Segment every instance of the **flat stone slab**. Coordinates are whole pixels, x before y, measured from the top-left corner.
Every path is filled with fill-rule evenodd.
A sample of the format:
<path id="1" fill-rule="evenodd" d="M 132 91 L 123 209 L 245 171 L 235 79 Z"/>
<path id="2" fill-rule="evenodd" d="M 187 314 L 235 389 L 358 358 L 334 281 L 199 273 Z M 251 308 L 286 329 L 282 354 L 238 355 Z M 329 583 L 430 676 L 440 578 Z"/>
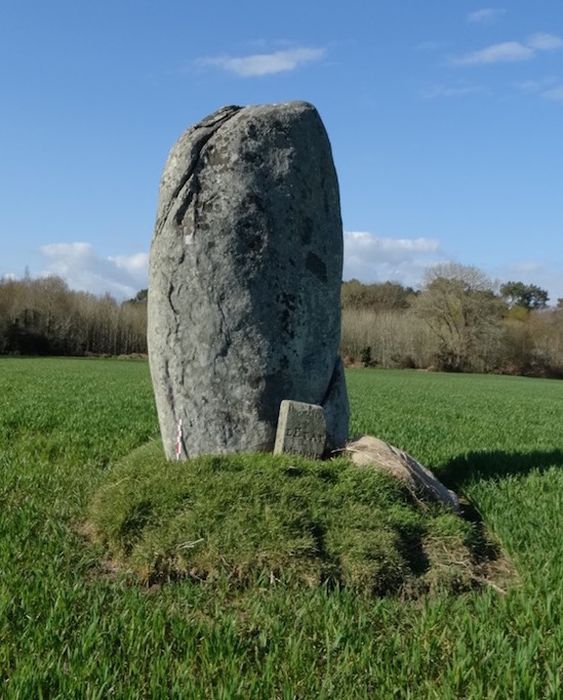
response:
<path id="1" fill-rule="evenodd" d="M 354 464 L 360 467 L 371 467 L 387 473 L 402 481 L 420 498 L 439 502 L 456 512 L 460 510 L 458 496 L 438 480 L 430 470 L 422 465 L 410 455 L 384 441 L 372 436 L 366 435 L 355 441 L 347 444 L 344 454 L 349 456 Z"/>
<path id="2" fill-rule="evenodd" d="M 280 407 L 274 450 L 274 454 L 290 453 L 297 454 L 312 458 L 320 458 L 324 453 L 326 442 L 326 423 L 323 408 L 319 405 L 289 400 L 282 400 Z"/>

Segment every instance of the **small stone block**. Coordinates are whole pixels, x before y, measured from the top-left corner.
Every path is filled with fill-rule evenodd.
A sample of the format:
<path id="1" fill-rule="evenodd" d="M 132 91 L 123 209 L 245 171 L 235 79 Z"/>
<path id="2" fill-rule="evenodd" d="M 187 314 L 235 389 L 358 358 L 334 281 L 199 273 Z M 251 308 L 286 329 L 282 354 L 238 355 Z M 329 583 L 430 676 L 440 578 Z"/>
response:
<path id="1" fill-rule="evenodd" d="M 323 408 L 318 405 L 288 400 L 282 400 L 280 407 L 274 450 L 274 454 L 290 453 L 297 454 L 312 458 L 320 458 L 324 452 L 326 440 L 326 426 Z"/>

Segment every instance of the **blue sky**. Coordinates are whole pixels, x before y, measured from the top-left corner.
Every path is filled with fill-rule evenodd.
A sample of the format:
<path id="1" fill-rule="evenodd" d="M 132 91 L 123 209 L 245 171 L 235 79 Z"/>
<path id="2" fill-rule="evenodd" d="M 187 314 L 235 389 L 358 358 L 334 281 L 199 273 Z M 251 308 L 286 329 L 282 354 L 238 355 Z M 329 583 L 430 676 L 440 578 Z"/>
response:
<path id="1" fill-rule="evenodd" d="M 520 279 L 546 286 L 553 300 L 563 296 L 563 7 L 561 0 L 513 0 L 498 3 L 451 0 L 293 1 L 276 3 L 253 0 L 194 2 L 174 0 L 49 0 L 4 0 L 0 6 L 0 141 L 1 241 L 0 275 L 60 273 L 75 287 L 125 297 L 146 284 L 146 262 L 155 216 L 159 177 L 169 148 L 186 127 L 223 105 L 306 99 L 316 105 L 327 127 L 339 176 L 345 237 L 345 278 L 355 276 L 365 281 L 392 279 L 416 286 L 428 265 L 449 260 L 478 266 L 499 280 Z"/>

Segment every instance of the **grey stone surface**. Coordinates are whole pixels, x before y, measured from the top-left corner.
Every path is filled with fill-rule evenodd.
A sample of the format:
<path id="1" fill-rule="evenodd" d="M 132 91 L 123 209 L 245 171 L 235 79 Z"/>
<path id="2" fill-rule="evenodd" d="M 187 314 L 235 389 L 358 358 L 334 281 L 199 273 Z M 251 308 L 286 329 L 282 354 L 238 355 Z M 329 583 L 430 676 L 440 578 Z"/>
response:
<path id="1" fill-rule="evenodd" d="M 348 435 L 348 405 L 345 382 L 339 355 L 340 327 L 340 291 L 343 248 L 338 186 L 328 138 L 316 109 L 306 102 L 223 108 L 186 131 L 172 149 L 161 180 L 160 199 L 150 258 L 148 310 L 149 358 L 161 431 L 167 457 L 174 458 L 178 421 L 182 419 L 181 456 L 248 451 L 272 451 L 280 405 L 285 398 L 324 406 L 329 449 L 342 446 Z"/>
<path id="2" fill-rule="evenodd" d="M 459 501 L 457 495 L 438 480 L 434 474 L 405 452 L 373 436 L 364 436 L 359 439 L 348 444 L 345 452 L 356 466 L 376 468 L 390 474 L 403 481 L 419 498 L 431 500 L 440 502 L 455 511 L 459 512 Z"/>
<path id="3" fill-rule="evenodd" d="M 290 453 L 297 454 L 313 458 L 320 458 L 324 452 L 326 441 L 326 423 L 323 408 L 317 405 L 294 401 L 285 400 L 281 402 L 274 450 L 274 454 Z"/>

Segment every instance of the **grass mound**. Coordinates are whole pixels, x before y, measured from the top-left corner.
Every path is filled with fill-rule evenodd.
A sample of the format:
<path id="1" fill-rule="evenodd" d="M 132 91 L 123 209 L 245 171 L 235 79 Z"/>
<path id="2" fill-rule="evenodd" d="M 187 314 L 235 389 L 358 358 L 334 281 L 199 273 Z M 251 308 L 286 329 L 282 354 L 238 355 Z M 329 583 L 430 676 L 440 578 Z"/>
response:
<path id="1" fill-rule="evenodd" d="M 374 470 L 356 468 L 344 459 L 314 461 L 288 455 L 276 457 L 266 454 L 202 457 L 181 464 L 164 460 L 160 442 L 151 442 L 132 452 L 109 472 L 90 503 L 88 527 L 96 540 L 102 542 L 112 560 L 147 584 L 181 578 L 245 587 L 274 584 L 343 587 L 371 595 L 398 593 L 408 596 L 435 590 L 463 591 L 482 582 L 483 537 L 476 526 L 441 507 L 418 503 L 400 482 Z"/>

